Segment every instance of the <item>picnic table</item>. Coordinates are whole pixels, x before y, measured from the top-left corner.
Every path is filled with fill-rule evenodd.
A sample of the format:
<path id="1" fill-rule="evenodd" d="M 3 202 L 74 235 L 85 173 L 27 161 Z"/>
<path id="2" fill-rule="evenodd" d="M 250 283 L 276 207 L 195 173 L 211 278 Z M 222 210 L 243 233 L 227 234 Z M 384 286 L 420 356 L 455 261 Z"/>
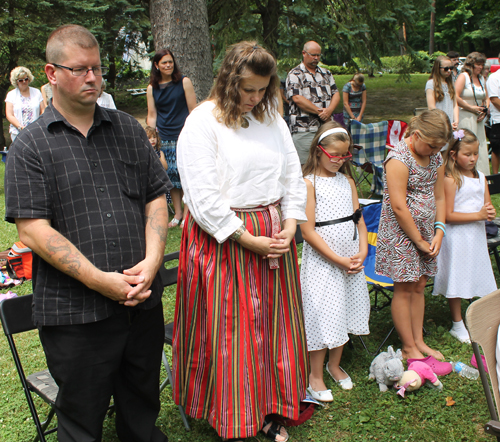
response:
<path id="1" fill-rule="evenodd" d="M 146 94 L 146 88 L 135 88 L 131 89 L 127 89 L 128 92 L 131 92 L 131 95 L 135 96 L 136 95 L 142 95 Z"/>

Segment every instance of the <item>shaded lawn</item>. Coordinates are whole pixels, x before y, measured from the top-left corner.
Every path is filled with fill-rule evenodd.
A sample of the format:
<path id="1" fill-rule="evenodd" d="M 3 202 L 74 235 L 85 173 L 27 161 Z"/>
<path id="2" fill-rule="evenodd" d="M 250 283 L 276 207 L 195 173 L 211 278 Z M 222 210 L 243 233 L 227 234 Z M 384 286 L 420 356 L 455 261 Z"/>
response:
<path id="1" fill-rule="evenodd" d="M 481 426 L 489 420 L 486 403 L 480 381 L 469 381 L 454 374 L 441 378 L 445 389 L 441 392 L 424 388 L 402 399 L 392 391 L 380 393 L 377 385 L 367 380 L 368 371 L 372 358 L 363 350 L 358 339 L 353 337 L 353 348 L 347 346 L 341 363 L 357 385 L 351 392 L 341 390 L 325 375 L 327 384 L 334 394 L 334 402 L 316 411 L 312 419 L 300 427 L 288 428 L 293 442 L 313 441 L 317 442 L 378 440 L 383 441 L 491 441 L 491 437 L 485 434 Z M 3 399 L 0 403 L 0 441 L 17 442 L 29 440 L 35 435 L 34 427 L 5 338 L 0 335 L 0 392 Z M 391 117 L 409 121 L 413 108 L 425 106 L 423 89 L 427 75 L 414 76 L 411 85 L 393 83 L 396 76 L 387 75 L 381 78 L 367 79 L 368 95 L 368 107 L 365 121 L 369 122 Z M 468 364 L 472 354 L 470 346 L 458 342 L 449 335 L 450 320 L 447 303 L 443 298 L 427 295 L 425 328 L 430 333 L 426 340 L 430 346 L 438 347 L 450 361 L 460 360 Z M 191 442 L 220 440 L 206 421 L 189 419 L 193 431 L 185 432 L 177 407 L 171 400 L 171 389 L 166 387 L 161 397 L 162 407 L 157 424 L 168 434 L 170 440 Z M 30 332 L 20 336 L 18 347 L 28 373 L 42 369 L 46 363 L 36 332 Z M 392 326 L 390 310 L 372 313 L 370 322 L 371 334 L 366 340 L 370 348 L 375 348 Z M 4 250 L 17 240 L 17 234 L 14 226 L 4 222 L 0 232 L 0 250 Z M 175 307 L 175 286 L 165 290 L 163 302 L 166 321 L 172 321 Z M 180 239 L 180 228 L 169 230 L 166 252 L 178 250 Z M 117 442 L 112 419 L 105 420 L 103 441 Z M 0 162 L 0 215 L 4 214 L 3 182 L 4 164 Z M 31 293 L 31 283 L 27 282 L 14 290 L 20 295 Z M 386 345 L 401 346 L 394 332 Z M 337 76 L 336 81 L 340 88 L 351 76 Z M 457 403 L 451 407 L 445 406 L 447 396 L 451 396 Z M 500 196 L 493 196 L 495 207 L 500 208 Z M 42 410 L 47 408 L 39 399 L 35 400 Z M 253 440 L 265 441 L 264 436 L 260 435 Z M 50 435 L 47 440 L 55 442 L 56 436 Z M 494 264 L 497 282 L 500 276 Z M 463 300 L 464 311 L 468 304 Z M 170 358 L 170 347 L 166 351 Z"/>

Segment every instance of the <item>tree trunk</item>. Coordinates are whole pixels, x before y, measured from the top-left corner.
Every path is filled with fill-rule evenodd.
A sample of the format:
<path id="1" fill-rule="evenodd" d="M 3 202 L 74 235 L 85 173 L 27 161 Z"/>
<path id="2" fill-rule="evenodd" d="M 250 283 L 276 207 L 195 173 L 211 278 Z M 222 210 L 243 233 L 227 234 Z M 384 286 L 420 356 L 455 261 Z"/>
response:
<path id="1" fill-rule="evenodd" d="M 263 46 L 271 52 L 272 52 L 276 58 L 278 56 L 279 22 L 280 13 L 281 11 L 280 0 L 268 0 L 267 5 L 265 5 L 259 0 L 257 0 L 256 3 L 261 17 L 263 29 Z"/>
<path id="2" fill-rule="evenodd" d="M 150 16 L 153 36 L 156 50 L 167 48 L 171 49 L 182 73 L 192 80 L 198 101 L 204 100 L 208 95 L 213 82 L 212 61 L 210 46 L 206 0 L 150 0 Z"/>
<path id="3" fill-rule="evenodd" d="M 429 48 L 429 55 L 432 55 L 434 51 L 434 43 L 435 23 L 435 1 L 433 1 L 431 6 L 432 6 L 430 22 L 430 27 Z"/>

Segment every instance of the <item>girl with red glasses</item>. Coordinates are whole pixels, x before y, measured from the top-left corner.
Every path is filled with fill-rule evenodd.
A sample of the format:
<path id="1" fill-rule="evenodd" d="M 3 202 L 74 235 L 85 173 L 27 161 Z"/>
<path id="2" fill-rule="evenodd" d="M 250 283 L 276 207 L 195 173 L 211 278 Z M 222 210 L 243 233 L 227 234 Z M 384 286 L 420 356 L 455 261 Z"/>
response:
<path id="1" fill-rule="evenodd" d="M 304 240 L 301 271 L 301 281 L 306 333 L 311 368 L 308 391 L 315 399 L 325 402 L 333 402 L 333 395 L 324 382 L 323 373 L 324 360 L 328 352 L 329 358 L 326 369 L 334 382 L 347 391 L 354 387 L 350 376 L 339 366 L 344 345 L 349 339 L 348 334 L 365 335 L 369 333 L 368 323 L 370 308 L 369 297 L 363 269 L 363 263 L 368 251 L 367 230 L 359 206 L 356 187 L 351 175 L 349 162 L 353 143 L 350 134 L 336 122 L 323 124 L 314 139 L 303 171 L 307 189 L 306 222 L 300 225 Z"/>

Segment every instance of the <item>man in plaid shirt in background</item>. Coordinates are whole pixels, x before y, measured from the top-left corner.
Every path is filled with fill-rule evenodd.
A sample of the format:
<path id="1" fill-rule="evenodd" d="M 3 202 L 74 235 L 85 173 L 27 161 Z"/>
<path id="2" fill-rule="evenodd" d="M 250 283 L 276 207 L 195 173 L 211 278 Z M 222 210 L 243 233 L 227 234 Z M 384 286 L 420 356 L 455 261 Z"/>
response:
<path id="1" fill-rule="evenodd" d="M 321 56 L 321 46 L 312 40 L 305 44 L 302 52 L 303 62 L 289 72 L 286 82 L 286 96 L 290 103 L 290 126 L 292 137 L 302 165 L 306 162 L 312 140 L 322 123 L 331 120 L 333 112 L 340 100 L 340 95 L 331 72 L 318 66 Z"/>

